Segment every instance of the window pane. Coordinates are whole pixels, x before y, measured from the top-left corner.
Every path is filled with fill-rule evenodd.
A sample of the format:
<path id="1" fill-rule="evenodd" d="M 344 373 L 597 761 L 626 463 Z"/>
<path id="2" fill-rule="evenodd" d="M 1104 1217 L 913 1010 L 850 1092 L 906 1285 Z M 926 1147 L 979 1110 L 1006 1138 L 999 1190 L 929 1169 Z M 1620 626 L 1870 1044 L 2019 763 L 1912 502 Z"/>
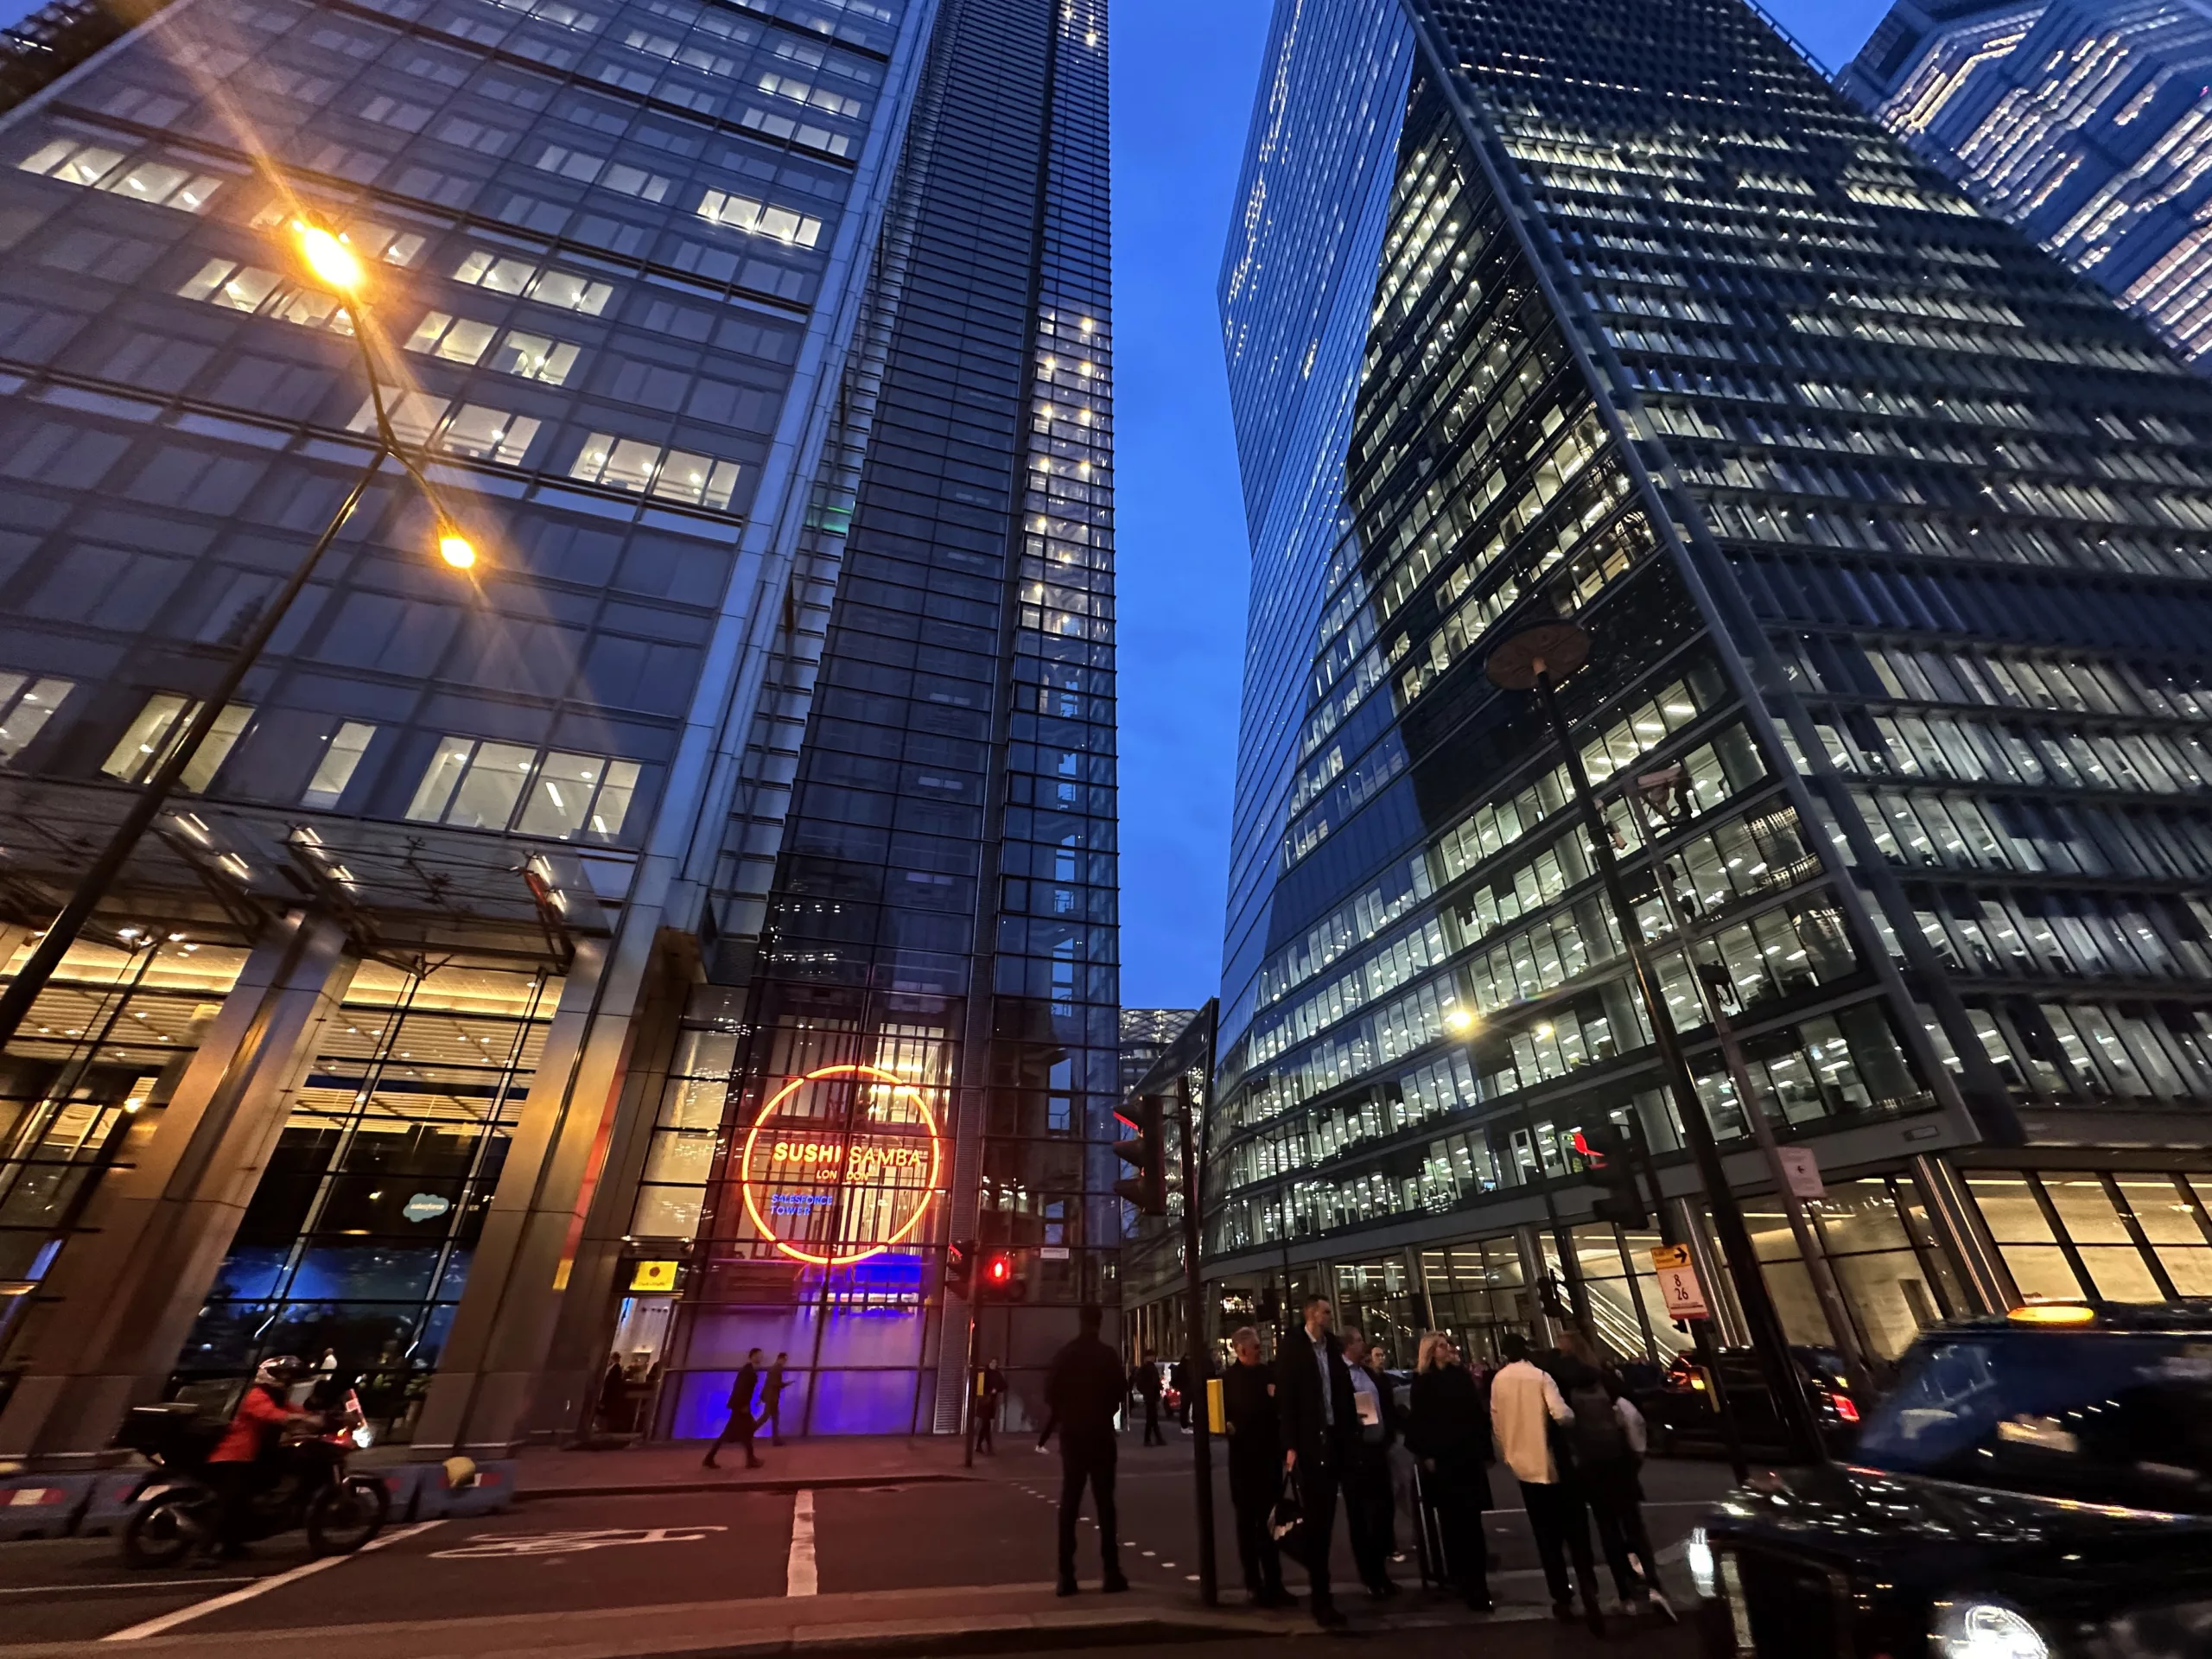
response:
<path id="1" fill-rule="evenodd" d="M 369 723 L 346 721 L 332 739 L 301 800 L 303 805 L 323 808 L 334 807 L 356 770 L 376 728 Z"/>
<path id="2" fill-rule="evenodd" d="M 28 745 L 49 721 L 74 683 L 61 678 L 47 677 L 38 680 L 10 707 L 3 697 L 0 697 L 0 762 L 5 762 Z M 10 696 L 22 683 L 21 676 L 8 676 L 14 684 L 9 688 Z"/>
<path id="3" fill-rule="evenodd" d="M 597 758 L 556 753 L 547 756 L 531 785 L 529 801 L 518 828 L 522 833 L 569 838 L 581 830 L 601 766 Z"/>
<path id="4" fill-rule="evenodd" d="M 170 694 L 158 694 L 151 697 L 103 765 L 103 772 L 129 781 L 139 781 L 158 764 L 159 753 L 164 749 L 180 717 L 188 707 L 186 698 Z"/>
<path id="5" fill-rule="evenodd" d="M 250 705 L 229 704 L 220 711 L 196 753 L 183 769 L 179 779 L 184 788 L 197 792 L 208 787 L 254 712 Z"/>
<path id="6" fill-rule="evenodd" d="M 690 1238 L 696 1233 L 703 1194 L 702 1189 L 693 1187 L 640 1185 L 634 1211 L 632 1232 L 636 1236 L 657 1238 Z"/>
<path id="7" fill-rule="evenodd" d="M 406 814 L 410 819 L 435 821 L 442 817 L 446 804 L 465 771 L 474 746 L 473 740 L 448 736 L 427 769 Z"/>
<path id="8" fill-rule="evenodd" d="M 2097 1294 L 2111 1301 L 2157 1302 L 2164 1299 L 2142 1256 L 2133 1246 L 2089 1246 L 2080 1250 L 2083 1262 L 2094 1283 Z"/>
<path id="9" fill-rule="evenodd" d="M 2193 1207 L 2174 1179 L 2164 1175 L 2125 1175 L 2115 1178 L 2124 1198 L 2149 1240 L 2156 1243 L 2169 1243 L 2202 1248 L 2209 1243 L 2195 1216 Z"/>
<path id="10" fill-rule="evenodd" d="M 480 745 L 442 820 L 450 825 L 504 829 L 512 817 L 529 770 L 535 758 L 535 751 L 518 746 L 487 742 Z"/>
<path id="11" fill-rule="evenodd" d="M 2023 1297 L 2071 1300 L 2085 1294 L 2063 1254 L 2056 1246 L 2002 1245 L 1999 1250 Z"/>
<path id="12" fill-rule="evenodd" d="M 2133 1242 L 2112 1205 L 2101 1179 L 2093 1173 L 2054 1172 L 2044 1174 L 2042 1181 L 2069 1236 L 2078 1244 L 2127 1244 Z"/>
<path id="13" fill-rule="evenodd" d="M 1993 1238 L 1999 1242 L 2042 1243 L 2053 1241 L 2054 1236 L 2024 1178 L 2017 1175 L 1967 1174 L 1967 1184 L 1981 1211 Z"/>

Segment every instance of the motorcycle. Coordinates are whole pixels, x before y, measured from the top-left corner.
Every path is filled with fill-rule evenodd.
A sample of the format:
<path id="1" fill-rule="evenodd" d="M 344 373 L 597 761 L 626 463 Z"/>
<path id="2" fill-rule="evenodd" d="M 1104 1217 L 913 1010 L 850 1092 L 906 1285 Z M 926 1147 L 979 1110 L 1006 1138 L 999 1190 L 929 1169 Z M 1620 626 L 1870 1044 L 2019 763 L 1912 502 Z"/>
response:
<path id="1" fill-rule="evenodd" d="M 345 1410 L 324 1414 L 321 1424 L 287 1438 L 276 1480 L 251 1498 L 242 1541 L 253 1541 L 303 1528 L 313 1555 L 343 1554 L 358 1550 L 378 1535 L 389 1514 L 390 1497 L 381 1479 L 347 1472 L 347 1460 L 363 1418 L 349 1392 Z M 221 1497 L 207 1478 L 207 1459 L 226 1425 L 202 1417 L 188 1404 L 137 1407 L 130 1414 L 118 1443 L 146 1456 L 158 1466 L 140 1488 L 120 1540 L 124 1560 L 136 1568 L 174 1567 L 196 1549 L 213 1549 L 219 1536 Z"/>

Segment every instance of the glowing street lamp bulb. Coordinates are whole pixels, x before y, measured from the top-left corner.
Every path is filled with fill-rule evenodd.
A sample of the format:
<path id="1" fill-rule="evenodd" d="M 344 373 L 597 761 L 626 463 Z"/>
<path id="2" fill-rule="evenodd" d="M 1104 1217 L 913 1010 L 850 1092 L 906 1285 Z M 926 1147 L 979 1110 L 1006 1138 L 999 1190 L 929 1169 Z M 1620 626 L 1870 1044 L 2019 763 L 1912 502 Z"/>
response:
<path id="1" fill-rule="evenodd" d="M 295 227 L 302 257 L 317 278 L 330 287 L 350 295 L 359 289 L 365 276 L 359 259 L 339 236 L 323 227 L 296 221 Z"/>
<path id="2" fill-rule="evenodd" d="M 472 543 L 456 529 L 448 526 L 439 534 L 438 545 L 439 553 L 449 565 L 457 569 L 467 569 L 474 564 L 477 556 Z"/>
<path id="3" fill-rule="evenodd" d="M 1453 1007 L 1445 1014 L 1445 1022 L 1452 1031 L 1462 1033 L 1471 1029 L 1476 1021 L 1474 1014 L 1465 1007 Z"/>

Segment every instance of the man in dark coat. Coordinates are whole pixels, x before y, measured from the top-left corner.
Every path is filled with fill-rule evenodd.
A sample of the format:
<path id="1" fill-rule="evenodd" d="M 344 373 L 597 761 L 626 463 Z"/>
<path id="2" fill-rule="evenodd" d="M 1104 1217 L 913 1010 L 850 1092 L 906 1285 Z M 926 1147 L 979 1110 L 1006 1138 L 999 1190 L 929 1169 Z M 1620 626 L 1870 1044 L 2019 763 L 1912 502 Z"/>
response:
<path id="1" fill-rule="evenodd" d="M 1147 1350 L 1141 1363 L 1131 1371 L 1130 1382 L 1143 1400 L 1145 1416 L 1143 1446 L 1165 1445 L 1160 1427 L 1159 1415 L 1162 1389 L 1155 1352 Z"/>
<path id="2" fill-rule="evenodd" d="M 754 1451 L 754 1434 L 758 1425 L 753 1402 L 760 1381 L 762 1351 L 757 1347 L 749 1351 L 745 1363 L 737 1374 L 728 1400 L 728 1414 L 723 1428 L 702 1460 L 703 1467 L 717 1468 L 717 1455 L 722 1446 L 734 1438 L 743 1442 L 748 1469 L 762 1466 Z"/>
<path id="3" fill-rule="evenodd" d="M 1314 1296 L 1306 1301 L 1303 1326 L 1287 1333 L 1277 1363 L 1277 1410 L 1286 1469 L 1295 1475 L 1306 1518 L 1304 1558 L 1311 1588 L 1311 1609 L 1317 1623 L 1331 1629 L 1345 1622 L 1333 1604 L 1329 1578 L 1329 1552 L 1340 1483 L 1359 1430 L 1353 1388 L 1333 1329 L 1334 1312 L 1328 1297 Z"/>
<path id="4" fill-rule="evenodd" d="M 1274 1608 L 1295 1605 L 1281 1583 L 1279 1555 L 1269 1527 L 1270 1514 L 1282 1485 L 1282 1463 L 1272 1373 L 1261 1362 L 1259 1336 L 1252 1327 L 1238 1330 L 1231 1338 L 1236 1358 L 1223 1380 L 1230 1492 L 1245 1584 L 1256 1606 Z"/>
<path id="5" fill-rule="evenodd" d="M 1126 1395 L 1121 1359 L 1099 1335 L 1103 1313 L 1096 1305 L 1085 1305 L 1079 1313 L 1079 1334 L 1060 1350 L 1051 1363 L 1045 1388 L 1048 1418 L 1037 1442 L 1041 1452 L 1057 1427 L 1060 1436 L 1063 1477 L 1058 1534 L 1058 1594 L 1076 1594 L 1076 1528 L 1086 1483 L 1090 1487 L 1101 1544 L 1103 1591 L 1116 1593 L 1130 1587 L 1119 1565 L 1115 1493 L 1117 1446 L 1114 1421 Z"/>

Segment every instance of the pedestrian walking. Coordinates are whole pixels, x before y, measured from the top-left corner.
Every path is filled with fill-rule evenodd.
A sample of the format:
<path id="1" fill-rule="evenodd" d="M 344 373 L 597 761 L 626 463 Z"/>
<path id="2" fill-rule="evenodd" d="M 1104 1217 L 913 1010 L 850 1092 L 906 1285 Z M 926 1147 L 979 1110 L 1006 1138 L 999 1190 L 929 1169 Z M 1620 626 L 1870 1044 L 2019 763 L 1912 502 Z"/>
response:
<path id="1" fill-rule="evenodd" d="M 767 1372 L 763 1391 L 764 1414 L 771 1430 L 772 1446 L 780 1446 L 780 1395 L 788 1385 L 785 1374 L 788 1363 L 788 1352 L 779 1350 Z"/>
<path id="2" fill-rule="evenodd" d="M 1389 1565 L 1395 1550 L 1395 1508 L 1389 1453 L 1398 1437 L 1397 1411 L 1388 1379 L 1380 1376 L 1372 1349 L 1358 1327 L 1347 1327 L 1341 1339 L 1354 1396 L 1357 1428 L 1344 1474 L 1343 1499 L 1353 1555 L 1363 1581 L 1372 1597 L 1379 1600 L 1399 1594 L 1399 1587 L 1389 1576 Z"/>
<path id="3" fill-rule="evenodd" d="M 703 1467 L 716 1468 L 718 1453 L 723 1445 L 734 1438 L 743 1443 L 748 1469 L 762 1467 L 754 1448 L 754 1437 L 759 1423 L 754 1408 L 754 1397 L 760 1381 L 761 1349 L 749 1349 L 745 1363 L 736 1375 L 728 1402 L 728 1413 L 724 1427 L 702 1460 Z"/>
<path id="4" fill-rule="evenodd" d="M 1087 1304 L 1079 1310 L 1079 1334 L 1059 1350 L 1049 1367 L 1045 1391 L 1048 1416 L 1037 1444 L 1041 1452 L 1056 1430 L 1059 1433 L 1063 1477 L 1058 1530 L 1058 1594 L 1076 1594 L 1076 1530 L 1085 1484 L 1090 1489 L 1101 1547 L 1103 1592 L 1118 1592 L 1129 1589 L 1119 1563 L 1116 1497 L 1117 1449 L 1114 1420 L 1125 1395 L 1125 1379 L 1119 1357 L 1099 1335 L 1103 1313 L 1096 1304 Z"/>
<path id="5" fill-rule="evenodd" d="M 1147 1349 L 1140 1365 L 1131 1373 L 1130 1382 L 1142 1398 L 1144 1408 L 1144 1431 L 1143 1446 L 1165 1445 L 1159 1418 L 1162 1387 L 1155 1351 Z"/>
<path id="6" fill-rule="evenodd" d="M 1566 1554 L 1572 1554 L 1587 1624 L 1594 1633 L 1604 1633 L 1587 1519 L 1582 1496 L 1563 1472 L 1552 1446 L 1553 1425 L 1570 1425 L 1574 1418 L 1552 1377 L 1531 1362 L 1527 1340 L 1516 1332 L 1504 1337 L 1500 1346 L 1506 1363 L 1492 1379 L 1491 1391 L 1491 1423 L 1500 1457 L 1518 1481 L 1556 1618 L 1572 1619 L 1573 1594 L 1566 1567 Z"/>
<path id="7" fill-rule="evenodd" d="M 1007 1389 L 1006 1380 L 999 1361 L 994 1358 L 987 1362 L 981 1373 L 978 1383 L 979 1411 L 976 1450 L 995 1454 L 995 1427 Z"/>
<path id="8" fill-rule="evenodd" d="M 1412 1385 L 1405 1438 L 1421 1468 L 1422 1500 L 1436 1512 L 1445 1573 L 1471 1609 L 1487 1612 L 1495 1607 L 1487 1583 L 1487 1545 L 1481 1518 L 1491 1503 L 1487 1468 L 1492 1456 L 1489 1413 L 1481 1384 L 1464 1363 L 1448 1336 L 1432 1332 L 1422 1339 Z"/>
<path id="9" fill-rule="evenodd" d="M 1280 1558 L 1269 1525 L 1272 1509 L 1281 1491 L 1282 1461 L 1272 1374 L 1262 1363 L 1260 1338 L 1253 1327 L 1236 1330 L 1230 1339 L 1235 1357 L 1224 1379 L 1224 1406 L 1230 1491 L 1239 1554 L 1247 1590 L 1257 1607 L 1281 1608 L 1296 1605 L 1281 1582 Z"/>
<path id="10" fill-rule="evenodd" d="M 1575 1481 L 1586 1501 L 1624 1611 L 1633 1612 L 1639 1600 L 1659 1617 L 1674 1623 L 1676 1616 L 1659 1587 L 1652 1544 L 1643 1514 L 1640 1471 L 1645 1447 L 1644 1425 L 1618 1376 L 1602 1366 L 1598 1351 L 1576 1332 L 1563 1338 L 1554 1377 L 1574 1419 L 1567 1434 L 1572 1446 Z"/>
<path id="11" fill-rule="evenodd" d="M 1352 1383 L 1333 1325 L 1335 1310 L 1326 1296 L 1313 1296 L 1306 1301 L 1302 1326 L 1287 1333 L 1277 1361 L 1276 1398 L 1286 1473 L 1294 1478 L 1305 1520 L 1304 1561 L 1310 1586 L 1309 1605 L 1316 1623 L 1329 1629 L 1342 1625 L 1345 1619 L 1334 1605 L 1331 1586 L 1329 1556 L 1340 1482 L 1358 1436 L 1358 1418 Z"/>

